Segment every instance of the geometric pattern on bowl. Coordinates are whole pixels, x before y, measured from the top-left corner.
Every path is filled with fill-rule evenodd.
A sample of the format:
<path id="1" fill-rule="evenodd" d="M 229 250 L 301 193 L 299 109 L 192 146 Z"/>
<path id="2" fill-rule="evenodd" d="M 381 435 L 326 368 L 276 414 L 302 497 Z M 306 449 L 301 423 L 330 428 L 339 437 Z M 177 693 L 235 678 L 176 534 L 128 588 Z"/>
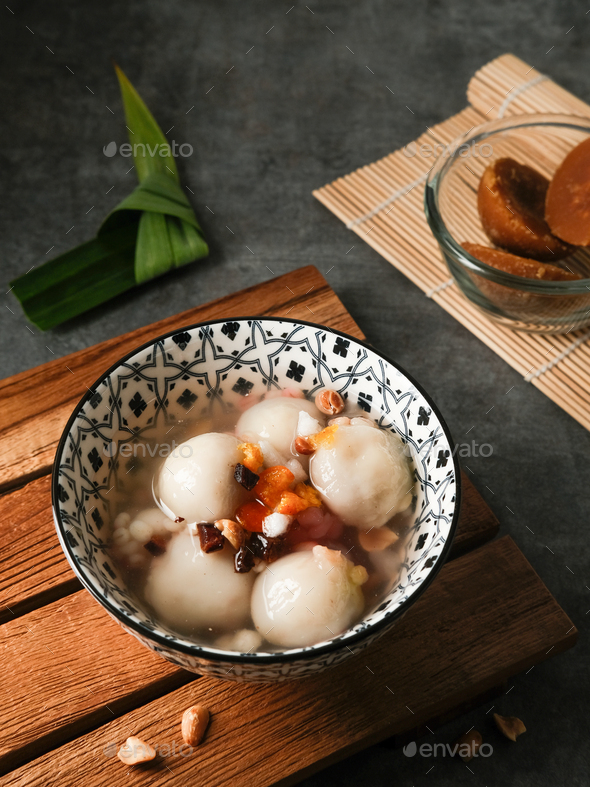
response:
<path id="1" fill-rule="evenodd" d="M 447 428 L 429 396 L 400 368 L 377 351 L 350 336 L 309 323 L 269 318 L 245 318 L 189 326 L 160 337 L 127 355 L 90 388 L 70 418 L 57 451 L 53 476 L 53 511 L 59 539 L 72 568 L 86 588 L 128 632 L 168 660 L 189 670 L 241 681 L 275 681 L 308 675 L 349 657 L 389 630 L 432 580 L 448 554 L 458 517 L 460 476 Z M 149 440 L 157 430 L 183 419 L 203 417 L 216 407 L 237 411 L 242 397 L 284 387 L 301 388 L 312 401 L 317 391 L 328 386 L 364 410 L 380 427 L 398 433 L 411 454 L 415 476 L 414 517 L 398 583 L 376 610 L 343 634 L 312 646 L 280 652 L 242 654 L 198 645 L 166 628 L 134 599 L 107 552 L 113 497 L 133 472 L 136 457 L 126 462 L 120 454 L 120 446 Z"/>

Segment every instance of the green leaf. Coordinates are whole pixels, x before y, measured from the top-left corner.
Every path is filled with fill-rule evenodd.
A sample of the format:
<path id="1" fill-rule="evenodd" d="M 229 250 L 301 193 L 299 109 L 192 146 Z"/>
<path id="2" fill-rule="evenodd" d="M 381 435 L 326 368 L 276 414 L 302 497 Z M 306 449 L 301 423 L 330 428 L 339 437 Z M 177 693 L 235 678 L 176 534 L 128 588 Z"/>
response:
<path id="1" fill-rule="evenodd" d="M 53 259 L 12 282 L 13 290 L 28 318 L 43 330 L 53 327 L 139 284 L 207 255 L 209 251 L 199 224 L 187 198 L 181 188 L 173 156 L 161 130 L 139 95 L 121 70 L 116 67 L 122 94 L 139 183 L 132 193 L 114 208 L 102 224 L 95 239 Z"/>
<path id="2" fill-rule="evenodd" d="M 141 283 L 165 272 L 174 266 L 174 259 L 168 234 L 166 217 L 161 213 L 144 212 L 140 216 L 135 258 L 135 275 L 137 282 Z"/>
<path id="3" fill-rule="evenodd" d="M 208 247 L 201 233 L 191 224 L 185 221 L 180 221 L 172 217 L 168 217 L 167 221 L 169 236 L 174 256 L 175 266 L 179 267 L 194 260 L 207 256 L 208 252 Z"/>
<path id="4" fill-rule="evenodd" d="M 11 282 L 13 290 L 29 320 L 43 330 L 54 327 L 133 287 L 136 283 L 134 273 L 134 263 L 137 229 L 137 220 L 108 234 L 99 236 L 54 259 Z"/>
<path id="5" fill-rule="evenodd" d="M 142 211 L 146 210 L 175 216 L 191 224 L 201 233 L 200 227 L 192 209 L 180 186 L 165 176 L 159 173 L 153 173 L 148 176 L 130 195 L 117 205 L 105 220 L 99 231 L 103 232 L 121 224 L 121 217 L 116 215 L 120 211 L 129 210 Z M 124 216 L 122 221 L 128 221 Z"/>
<path id="6" fill-rule="evenodd" d="M 131 211 L 140 218 L 135 259 L 135 277 L 138 284 L 165 273 L 172 268 L 180 266 L 208 255 L 208 248 L 199 225 L 187 199 L 178 184 L 160 173 L 152 173 L 124 200 L 109 215 L 99 230 L 99 234 L 106 233 L 127 222 Z"/>
<path id="7" fill-rule="evenodd" d="M 130 141 L 133 151 L 133 157 L 140 183 L 150 174 L 158 172 L 172 178 L 179 184 L 179 178 L 174 158 L 166 138 L 149 110 L 133 86 L 119 66 L 115 64 L 115 68 L 121 91 Z"/>

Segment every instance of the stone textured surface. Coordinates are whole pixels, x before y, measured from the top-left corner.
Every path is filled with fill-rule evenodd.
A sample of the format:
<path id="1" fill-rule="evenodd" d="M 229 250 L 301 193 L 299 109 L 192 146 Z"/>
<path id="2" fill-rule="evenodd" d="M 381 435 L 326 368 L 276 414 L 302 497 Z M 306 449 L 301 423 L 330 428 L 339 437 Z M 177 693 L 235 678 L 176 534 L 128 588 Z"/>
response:
<path id="1" fill-rule="evenodd" d="M 321 269 L 373 343 L 403 364 L 436 399 L 458 442 L 489 443 L 494 453 L 463 459 L 478 487 L 561 604 L 581 630 L 575 649 L 517 678 L 509 694 L 441 728 L 429 742 L 451 742 L 473 724 L 494 747 L 493 755 L 465 765 L 442 756 L 406 758 L 402 751 L 376 747 L 305 781 L 306 785 L 464 784 L 521 785 L 586 784 L 589 761 L 587 745 L 589 587 L 587 521 L 590 504 L 587 462 L 590 436 L 356 237 L 310 196 L 312 189 L 392 151 L 465 105 L 466 82 L 479 65 L 510 50 L 589 101 L 589 15 L 573 0 L 486 3 L 482 0 L 418 0 L 305 3 L 221 0 L 196 3 L 158 2 L 44 3 L 34 0 L 2 9 L 1 39 L 3 130 L 0 158 L 3 209 L 0 218 L 1 280 L 0 359 L 5 376 L 258 281 L 311 262 Z M 31 332 L 9 288 L 10 279 L 51 256 L 89 238 L 109 209 L 131 190 L 135 181 L 129 158 L 106 158 L 101 149 L 111 141 L 127 141 L 112 59 L 125 69 L 172 140 L 194 146 L 193 155 L 179 160 L 182 177 L 211 245 L 210 258 L 147 285 L 49 333 Z M 486 711 L 492 703 L 498 711 L 523 718 L 529 731 L 514 744 L 498 736 Z"/>

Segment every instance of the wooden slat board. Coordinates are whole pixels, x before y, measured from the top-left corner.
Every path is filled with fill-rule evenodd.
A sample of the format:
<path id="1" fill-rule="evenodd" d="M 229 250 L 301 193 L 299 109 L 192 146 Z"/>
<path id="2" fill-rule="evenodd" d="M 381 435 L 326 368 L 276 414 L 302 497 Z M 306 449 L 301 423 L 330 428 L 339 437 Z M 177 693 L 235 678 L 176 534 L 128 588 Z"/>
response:
<path id="1" fill-rule="evenodd" d="M 0 382 L 0 399 L 2 403 L 2 420 L 0 428 L 0 491 L 4 490 L 49 472 L 59 437 L 76 403 L 100 375 L 127 352 L 172 329 L 209 319 L 216 319 L 230 314 L 236 316 L 269 315 L 316 321 L 316 311 L 321 314 L 322 324 L 361 337 L 360 330 L 325 280 L 313 266 L 299 269 L 296 275 L 289 274 L 163 320 L 8 378 Z"/>
<path id="2" fill-rule="evenodd" d="M 81 585 L 70 568 L 56 537 L 51 508 L 50 478 L 48 474 L 13 492 L 0 497 L 0 541 L 3 545 L 0 555 L 0 624 L 80 589 Z"/>
<path id="3" fill-rule="evenodd" d="M 450 274 L 425 218 L 423 206 L 424 182 L 435 158 L 408 154 L 426 144 L 430 150 L 445 146 L 474 127 L 494 118 L 527 113 L 560 113 L 590 118 L 590 107 L 513 55 L 504 55 L 481 68 L 469 83 L 468 96 L 471 105 L 458 114 L 431 128 L 414 142 L 382 159 L 359 169 L 313 192 L 315 197 L 351 229 L 523 376 L 536 375 L 530 381 L 586 428 L 590 430 L 590 332 L 586 329 L 559 336 L 516 332 L 490 320 L 464 297 L 450 278 Z"/>
<path id="4" fill-rule="evenodd" d="M 0 659 L 5 675 L 18 676 L 17 680 L 4 680 L 0 685 L 0 705 L 4 708 L 0 730 L 0 772 L 4 772 L 77 734 L 187 682 L 193 676 L 162 659 L 125 632 L 85 590 L 62 599 L 3 625 Z"/>
<path id="5" fill-rule="evenodd" d="M 12 620 L 2 628 L 0 652 L 4 670 L 9 674 L 18 674 L 23 663 L 31 665 L 16 685 L 9 683 L 0 686 L 0 706 L 13 706 L 15 713 L 0 725 L 0 773 L 30 758 L 31 750 L 37 754 L 67 740 L 73 728 L 79 733 L 111 718 L 113 713 L 137 705 L 139 697 L 154 696 L 173 685 L 185 682 L 191 676 L 159 658 L 128 637 L 77 582 L 58 544 L 52 521 L 47 476 L 0 498 L 0 531 L 13 510 L 20 518 L 13 530 L 18 533 L 31 552 L 16 562 L 12 551 L 0 559 L 0 565 L 6 564 L 7 585 L 14 598 L 2 618 Z M 462 513 L 451 557 L 464 553 L 494 536 L 498 528 L 497 520 L 465 475 Z M 59 693 L 53 694 L 36 726 L 22 726 L 20 718 L 37 716 L 40 693 L 48 700 L 47 692 L 59 685 Z M 55 545 L 49 551 L 55 560 L 38 574 L 34 570 L 40 551 L 32 547 L 39 542 L 45 548 L 49 541 Z M 21 617 L 17 617 L 25 604 L 43 607 Z M 25 501 L 40 514 L 29 519 Z M 50 590 L 56 597 L 67 596 L 64 600 L 48 603 Z"/>
<path id="6" fill-rule="evenodd" d="M 297 780 L 370 744 L 422 725 L 450 705 L 455 706 L 548 657 L 547 641 L 553 642 L 552 656 L 575 643 L 575 628 L 509 537 L 505 537 L 448 564 L 435 583 L 386 637 L 329 672 L 304 680 L 266 686 L 224 683 L 205 677 L 101 727 L 10 775 L 4 784 L 25 787 L 42 787 L 60 773 L 60 784 L 109 785 L 163 785 L 171 782 L 219 787 L 238 784 L 244 787 L 264 787 L 275 783 L 294 784 Z M 206 742 L 190 756 L 161 756 L 147 768 L 126 769 L 113 755 L 112 743 L 124 741 L 131 731 L 160 749 L 182 745 L 179 726 L 183 710 L 198 701 L 209 707 L 213 717 Z"/>
<path id="7" fill-rule="evenodd" d="M 121 354 L 167 330 L 200 320 L 263 314 L 310 319 L 362 338 L 362 333 L 320 274 L 311 266 L 41 367 L 0 383 L 8 402 L 7 411 L 15 420 L 0 431 L 5 464 L 0 469 L 5 488 L 21 486 L 0 497 L 0 535 L 7 546 L 0 554 L 0 646 L 5 674 L 12 676 L 0 689 L 4 713 L 0 733 L 0 772 L 13 770 L 6 783 L 41 784 L 60 775 L 56 783 L 160 783 L 178 772 L 207 784 L 270 784 L 285 776 L 289 783 L 341 756 L 383 738 L 451 714 L 510 675 L 574 643 L 575 630 L 513 543 L 505 539 L 471 551 L 497 534 L 498 522 L 468 478 L 463 477 L 463 505 L 452 557 L 469 553 L 451 562 L 423 598 L 388 636 L 344 665 L 315 678 L 277 686 L 247 686 L 194 676 L 160 659 L 126 634 L 78 584 L 58 546 L 51 518 L 48 470 L 62 426 L 85 387 Z M 121 743 L 130 733 L 144 734 L 160 747 L 174 740 L 180 745 L 178 720 L 182 710 L 201 696 L 215 713 L 207 746 L 192 758 L 161 758 L 150 767 L 128 772 L 119 761 L 100 753 L 106 743 Z M 483 603 L 478 614 L 466 606 L 480 595 L 496 599 L 499 582 L 510 586 L 505 605 Z M 386 681 L 391 690 L 401 689 L 414 713 L 411 717 L 378 681 L 366 683 L 371 674 L 361 663 Z M 508 643 L 497 660 L 493 649 L 471 661 L 500 630 Z M 64 394 L 48 399 L 37 394 L 35 385 L 42 378 Z M 26 414 L 16 416 L 18 397 L 26 390 L 32 396 Z M 11 434 L 24 441 L 28 448 L 10 449 Z M 250 744 L 268 735 L 268 751 Z M 436 689 L 424 692 L 436 674 Z M 467 634 L 459 619 L 469 620 Z M 515 637 L 518 628 L 528 634 Z"/>

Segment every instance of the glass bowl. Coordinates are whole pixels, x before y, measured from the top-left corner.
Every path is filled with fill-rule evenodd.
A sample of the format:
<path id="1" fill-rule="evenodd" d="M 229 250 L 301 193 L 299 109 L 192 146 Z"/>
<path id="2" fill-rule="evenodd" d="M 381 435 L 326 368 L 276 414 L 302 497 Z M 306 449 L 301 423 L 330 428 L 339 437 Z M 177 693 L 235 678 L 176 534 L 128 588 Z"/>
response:
<path id="1" fill-rule="evenodd" d="M 471 130 L 451 143 L 438 158 L 429 174 L 425 188 L 425 211 L 428 222 L 454 280 L 467 299 L 495 321 L 519 330 L 547 333 L 566 333 L 590 324 L 590 251 L 582 248 L 555 264 L 583 276 L 579 281 L 548 281 L 525 278 L 501 271 L 480 261 L 465 251 L 461 244 L 467 242 L 493 247 L 482 227 L 477 206 L 477 191 L 483 171 L 498 158 L 509 157 L 534 168 L 550 179 L 569 151 L 590 136 L 590 119 L 554 114 L 531 114 L 487 123 Z"/>

